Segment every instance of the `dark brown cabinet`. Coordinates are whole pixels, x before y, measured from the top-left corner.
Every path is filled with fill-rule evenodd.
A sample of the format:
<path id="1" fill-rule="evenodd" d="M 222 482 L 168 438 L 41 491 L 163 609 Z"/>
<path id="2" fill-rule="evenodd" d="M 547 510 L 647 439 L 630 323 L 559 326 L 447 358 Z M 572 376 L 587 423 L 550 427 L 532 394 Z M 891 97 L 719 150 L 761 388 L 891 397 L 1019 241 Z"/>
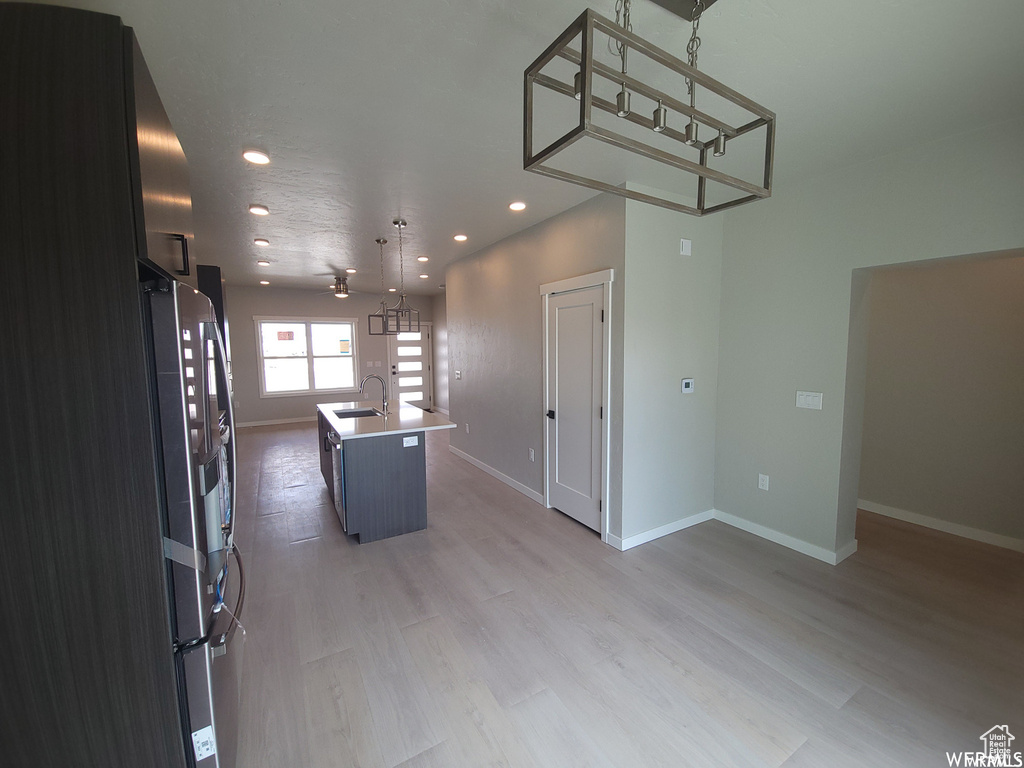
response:
<path id="1" fill-rule="evenodd" d="M 4 527 L 0 542 L 0 756 L 5 767 L 132 766 L 184 768 L 186 761 L 177 697 L 160 510 L 160 479 L 139 279 L 162 273 L 193 281 L 183 250 L 192 238 L 187 168 L 131 31 L 115 16 L 35 4 L 0 3 L 0 282 L 0 461 L 0 505 Z"/>
<path id="2" fill-rule="evenodd" d="M 196 270 L 189 172 L 184 152 L 172 127 L 135 37 L 129 32 L 124 41 L 125 78 L 134 86 L 127 89 L 126 106 L 129 123 L 127 134 L 133 177 L 139 181 L 133 188 L 135 209 L 143 214 L 136 216 L 137 239 L 140 258 L 177 280 L 198 288 Z"/>
<path id="3" fill-rule="evenodd" d="M 318 407 L 318 434 L 321 471 L 341 525 L 347 535 L 358 537 L 360 544 L 427 528 L 425 432 L 403 432 L 367 437 L 340 438 Z"/>

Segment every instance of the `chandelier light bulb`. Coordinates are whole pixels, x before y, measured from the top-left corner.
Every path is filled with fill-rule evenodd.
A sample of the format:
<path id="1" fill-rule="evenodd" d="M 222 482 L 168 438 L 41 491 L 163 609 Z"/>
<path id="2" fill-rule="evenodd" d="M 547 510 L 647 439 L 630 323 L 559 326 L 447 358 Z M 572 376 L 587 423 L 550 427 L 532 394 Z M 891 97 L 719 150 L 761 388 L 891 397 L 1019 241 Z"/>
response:
<path id="1" fill-rule="evenodd" d="M 574 76 L 574 97 L 577 101 L 581 100 L 583 83 L 583 76 L 582 72 L 576 72 Z"/>
<path id="2" fill-rule="evenodd" d="M 716 157 L 721 157 L 725 155 L 726 149 L 726 139 L 724 131 L 720 129 L 714 143 L 713 155 Z"/>
<path id="3" fill-rule="evenodd" d="M 617 95 L 616 99 L 617 111 L 617 116 L 622 117 L 627 117 L 630 113 L 630 94 L 627 90 L 625 84 L 623 83 L 621 91 Z"/>
<path id="4" fill-rule="evenodd" d="M 698 139 L 698 125 L 692 116 L 685 129 L 684 139 L 684 143 L 690 146 L 695 145 Z"/>
<path id="5" fill-rule="evenodd" d="M 655 110 L 653 116 L 653 131 L 660 133 L 664 131 L 666 127 L 667 115 L 667 111 L 663 105 L 661 100 L 659 99 L 657 108 Z"/>

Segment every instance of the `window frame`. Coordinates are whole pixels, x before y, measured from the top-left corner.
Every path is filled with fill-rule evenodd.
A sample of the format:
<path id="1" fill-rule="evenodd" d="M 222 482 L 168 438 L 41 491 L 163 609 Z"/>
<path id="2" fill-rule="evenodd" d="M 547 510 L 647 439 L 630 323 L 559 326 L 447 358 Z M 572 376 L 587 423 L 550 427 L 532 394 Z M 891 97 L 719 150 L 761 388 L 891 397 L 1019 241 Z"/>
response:
<path id="1" fill-rule="evenodd" d="M 353 394 L 359 391 L 357 382 L 359 370 L 358 343 L 359 327 L 357 318 L 343 317 L 273 316 L 253 316 L 259 383 L 259 395 L 260 399 L 287 397 L 306 397 L 337 393 Z M 304 390 L 292 390 L 281 392 L 267 392 L 265 381 L 265 359 L 285 359 L 275 357 L 265 358 L 263 351 L 261 323 L 286 323 L 301 324 L 305 325 L 306 341 L 306 356 L 309 380 L 309 387 Z M 315 389 L 314 360 L 319 358 L 313 354 L 312 324 L 351 324 L 352 336 L 353 386 L 348 388 Z M 339 357 L 349 357 L 344 354 Z"/>

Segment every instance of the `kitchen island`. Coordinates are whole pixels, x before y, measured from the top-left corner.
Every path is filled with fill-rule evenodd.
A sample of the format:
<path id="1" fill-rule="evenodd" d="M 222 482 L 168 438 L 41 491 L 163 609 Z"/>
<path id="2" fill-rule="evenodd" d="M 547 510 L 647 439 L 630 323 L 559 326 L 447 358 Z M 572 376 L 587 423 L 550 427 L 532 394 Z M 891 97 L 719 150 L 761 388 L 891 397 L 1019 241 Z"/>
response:
<path id="1" fill-rule="evenodd" d="M 455 428 L 455 424 L 440 415 L 394 400 L 388 401 L 388 415 L 382 415 L 382 402 L 372 401 L 317 404 L 321 470 L 345 534 L 356 536 L 360 544 L 427 528 L 425 449 L 424 440 L 426 431 Z"/>

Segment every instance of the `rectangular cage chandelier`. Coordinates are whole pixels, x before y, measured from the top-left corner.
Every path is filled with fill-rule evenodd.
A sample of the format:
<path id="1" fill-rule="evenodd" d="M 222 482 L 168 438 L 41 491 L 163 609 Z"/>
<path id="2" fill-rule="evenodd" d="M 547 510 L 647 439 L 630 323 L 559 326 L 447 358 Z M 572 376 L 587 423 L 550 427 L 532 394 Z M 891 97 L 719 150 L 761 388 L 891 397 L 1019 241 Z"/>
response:
<path id="1" fill-rule="evenodd" d="M 696 3 L 690 65 L 631 32 L 628 2 L 621 26 L 588 8 L 524 71 L 524 170 L 688 214 L 700 216 L 771 196 L 776 116 L 773 112 L 696 69 L 697 25 L 705 3 Z M 685 195 L 670 194 L 657 184 L 643 189 L 625 179 L 599 179 L 593 172 L 595 147 L 613 147 L 639 157 L 664 177 L 666 173 L 689 185 Z M 578 110 L 570 103 L 561 107 L 563 114 L 579 115 L 570 129 L 545 145 L 536 132 L 537 86 L 560 97 L 578 100 Z M 755 171 L 745 179 L 723 165 L 726 149 L 740 145 Z M 576 144 L 592 161 L 581 170 L 570 170 L 558 162 Z M 621 66 L 610 66 L 594 55 L 603 48 L 618 50 Z M 640 76 L 627 70 L 627 51 L 646 68 Z M 661 88 L 650 83 L 681 79 L 687 88 Z M 602 125 L 593 118 L 611 115 L 613 126 Z M 724 113 L 717 116 L 703 103 L 711 101 Z M 553 75 L 543 71 L 560 65 L 563 70 Z M 700 127 L 707 135 L 705 141 L 698 140 Z M 617 169 L 624 170 L 626 160 L 620 160 Z M 644 102 L 653 109 L 643 111 Z"/>

